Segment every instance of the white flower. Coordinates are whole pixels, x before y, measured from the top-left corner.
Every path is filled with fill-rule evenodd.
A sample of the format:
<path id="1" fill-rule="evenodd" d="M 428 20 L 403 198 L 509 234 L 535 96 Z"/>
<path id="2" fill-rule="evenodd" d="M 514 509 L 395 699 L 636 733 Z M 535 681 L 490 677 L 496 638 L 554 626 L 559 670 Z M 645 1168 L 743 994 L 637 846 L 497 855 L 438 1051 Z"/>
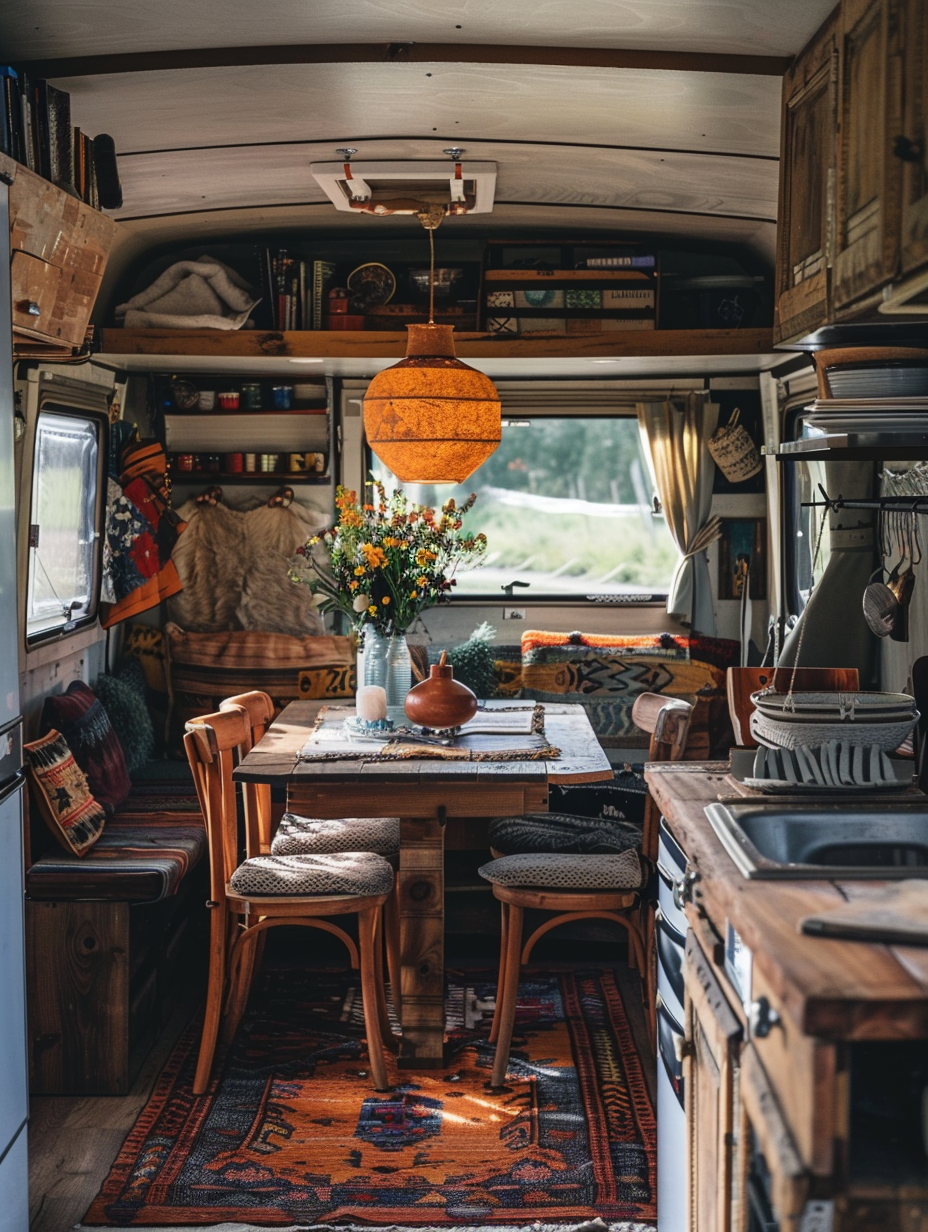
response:
<path id="1" fill-rule="evenodd" d="M 352 604 L 353 610 L 357 613 L 362 613 L 367 609 L 371 601 L 369 596 L 365 594 L 358 594 L 354 599 Z"/>

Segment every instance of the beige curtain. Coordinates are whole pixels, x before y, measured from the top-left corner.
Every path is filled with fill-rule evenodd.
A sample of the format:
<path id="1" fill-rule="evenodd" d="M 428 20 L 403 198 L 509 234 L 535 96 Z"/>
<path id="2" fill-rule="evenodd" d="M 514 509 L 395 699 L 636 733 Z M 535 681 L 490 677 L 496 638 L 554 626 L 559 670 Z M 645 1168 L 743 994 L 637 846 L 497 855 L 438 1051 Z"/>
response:
<path id="1" fill-rule="evenodd" d="M 689 624 L 694 632 L 715 636 L 716 628 L 712 589 L 705 549 L 720 535 L 720 519 L 710 517 L 715 464 L 707 449 L 707 442 L 717 428 L 719 407 L 699 394 L 690 392 L 685 399 L 636 404 L 642 440 L 669 529 L 682 555 L 674 574 L 667 605 L 668 613 Z"/>

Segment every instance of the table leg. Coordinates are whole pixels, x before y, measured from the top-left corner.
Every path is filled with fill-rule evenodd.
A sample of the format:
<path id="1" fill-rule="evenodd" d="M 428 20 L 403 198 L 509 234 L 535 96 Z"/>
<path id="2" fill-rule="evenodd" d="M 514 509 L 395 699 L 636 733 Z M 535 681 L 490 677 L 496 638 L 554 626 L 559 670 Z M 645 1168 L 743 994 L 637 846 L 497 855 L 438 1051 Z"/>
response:
<path id="1" fill-rule="evenodd" d="M 401 818 L 400 889 L 401 1016 L 403 1032 L 398 1066 L 402 1069 L 434 1069 L 443 1066 L 444 1014 L 444 818 L 437 812 L 434 818 Z"/>

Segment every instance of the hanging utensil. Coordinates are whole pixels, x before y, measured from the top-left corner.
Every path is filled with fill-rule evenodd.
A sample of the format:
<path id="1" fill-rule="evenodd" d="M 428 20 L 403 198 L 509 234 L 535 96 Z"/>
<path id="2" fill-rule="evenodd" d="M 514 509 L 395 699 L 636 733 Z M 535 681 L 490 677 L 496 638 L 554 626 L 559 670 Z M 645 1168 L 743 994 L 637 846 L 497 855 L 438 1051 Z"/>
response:
<path id="1" fill-rule="evenodd" d="M 886 582 L 875 580 L 883 574 L 887 562 L 895 554 L 893 545 L 894 515 L 890 510 L 882 510 L 880 516 L 879 529 L 882 564 L 871 576 L 863 594 L 863 616 L 872 633 L 881 638 L 889 636 L 898 617 L 899 603 L 891 586 L 898 576 L 898 565 L 894 568 Z"/>
<path id="2" fill-rule="evenodd" d="M 908 610 L 913 594 L 915 582 L 914 566 L 921 563 L 922 558 L 916 513 L 912 510 L 906 510 L 898 515 L 900 522 L 900 532 L 904 541 L 901 559 L 905 559 L 906 563 L 894 580 L 887 583 L 897 600 L 899 607 L 889 636 L 895 641 L 908 642 Z"/>

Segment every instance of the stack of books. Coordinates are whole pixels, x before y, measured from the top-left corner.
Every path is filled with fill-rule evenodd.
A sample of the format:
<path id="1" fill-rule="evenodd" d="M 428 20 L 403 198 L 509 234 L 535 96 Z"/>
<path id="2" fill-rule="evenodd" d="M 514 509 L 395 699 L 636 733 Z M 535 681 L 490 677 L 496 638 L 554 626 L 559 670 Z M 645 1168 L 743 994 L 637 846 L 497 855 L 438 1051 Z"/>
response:
<path id="1" fill-rule="evenodd" d="M 7 66 L 0 67 L 0 151 L 94 208 L 118 208 L 122 203 L 111 138 L 105 136 L 94 139 L 77 127 L 72 126 L 69 94 L 43 79 L 32 78 Z"/>
<path id="2" fill-rule="evenodd" d="M 590 268 L 563 270 L 522 269 L 488 269 L 484 275 L 484 306 L 487 332 L 523 337 L 592 334 L 612 330 L 647 330 L 656 328 L 656 283 L 653 272 L 653 258 L 609 257 L 601 260 L 610 264 Z M 650 265 L 634 266 L 631 261 L 648 261 Z"/>
<path id="3" fill-rule="evenodd" d="M 277 330 L 304 330 L 324 328 L 325 297 L 335 272 L 335 264 L 324 260 L 306 261 L 282 248 L 275 251 L 267 246 L 259 251 L 264 300 L 270 309 L 270 327 Z"/>

